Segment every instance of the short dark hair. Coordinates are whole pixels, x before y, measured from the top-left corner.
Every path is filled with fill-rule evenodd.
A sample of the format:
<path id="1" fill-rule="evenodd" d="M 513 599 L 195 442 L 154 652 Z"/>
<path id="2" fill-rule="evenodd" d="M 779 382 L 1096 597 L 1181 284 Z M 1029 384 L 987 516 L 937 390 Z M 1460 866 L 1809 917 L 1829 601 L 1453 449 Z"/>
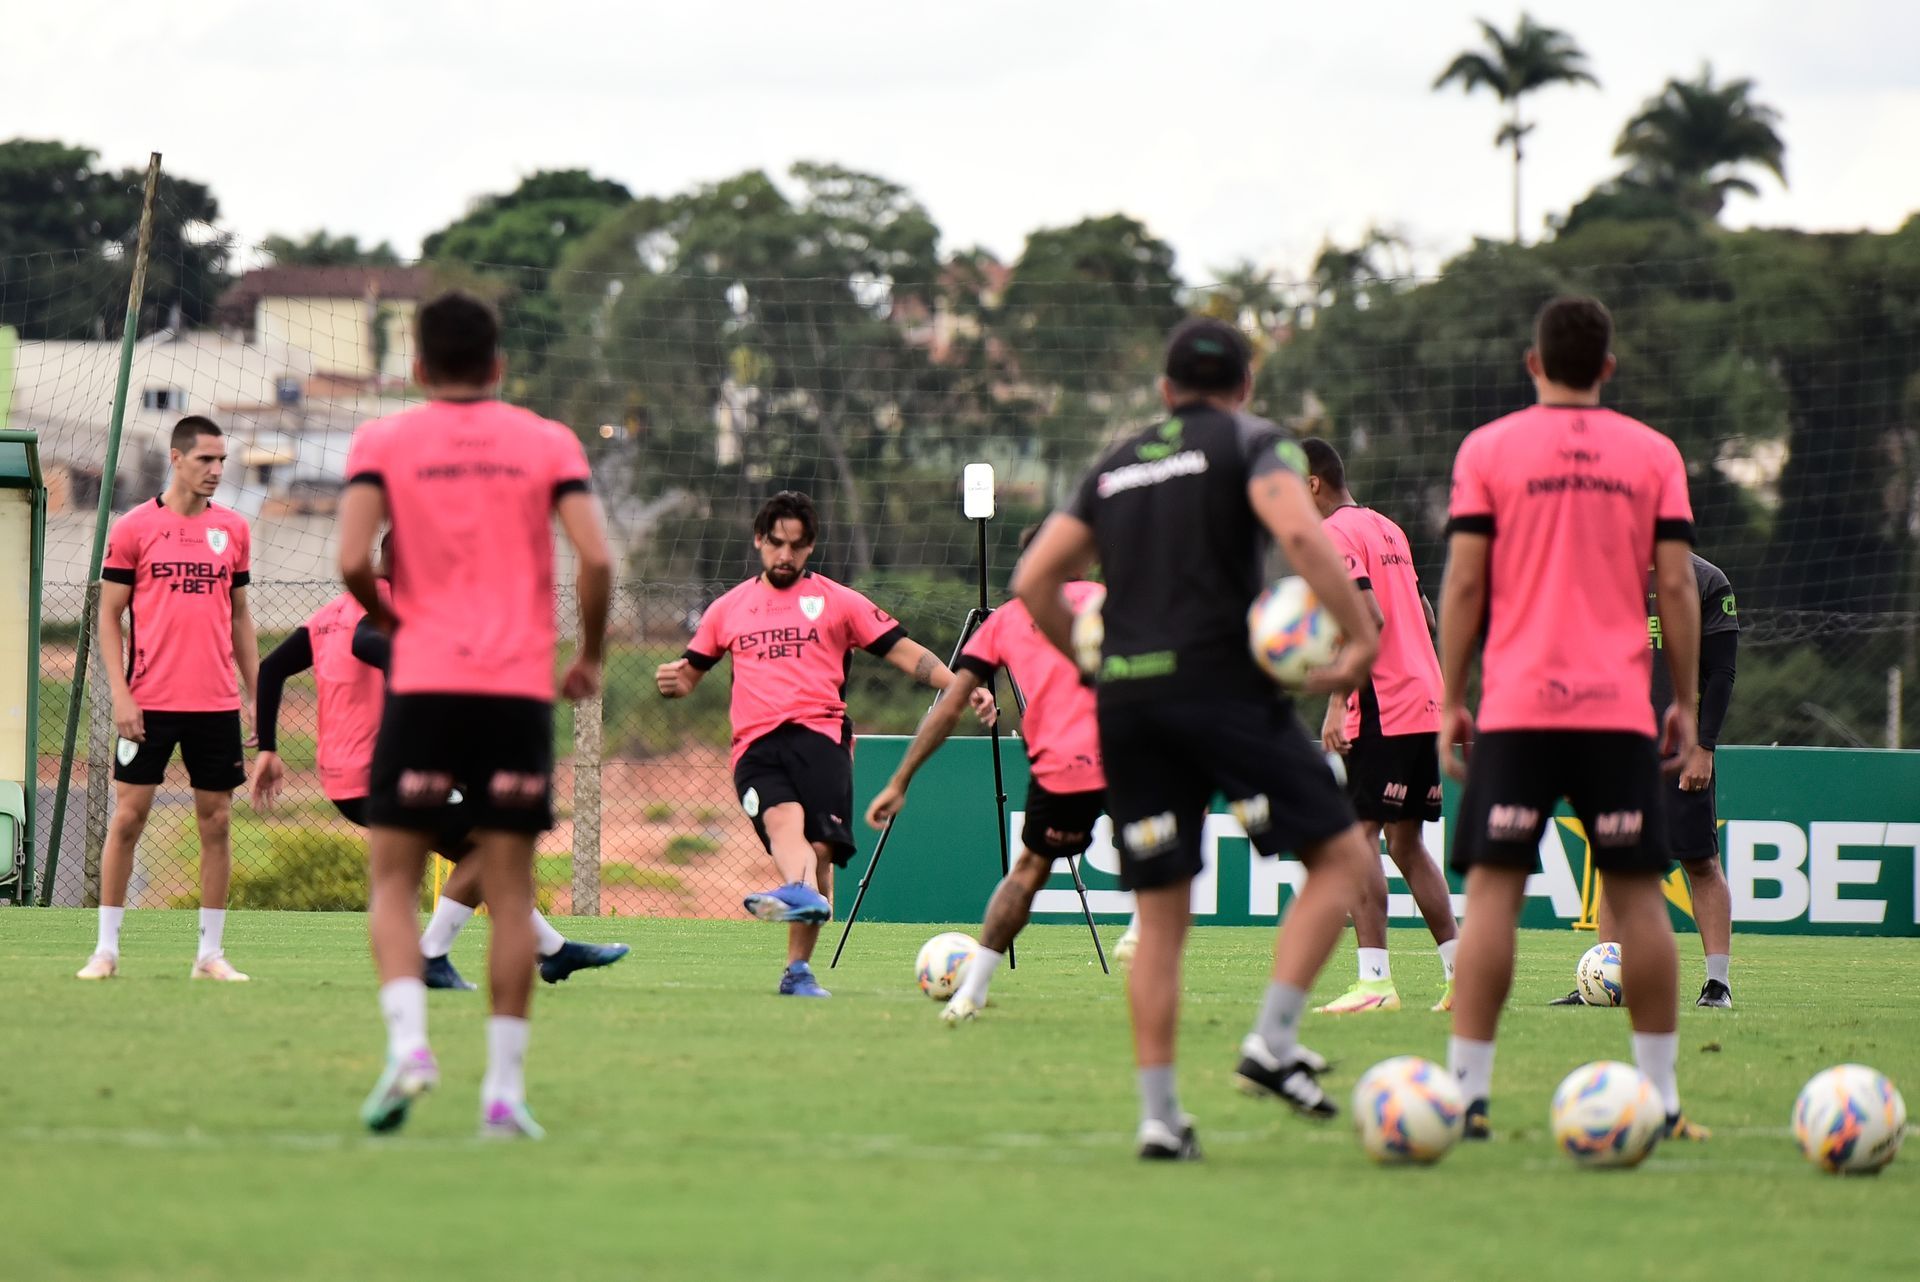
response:
<path id="1" fill-rule="evenodd" d="M 489 382 L 500 339 L 500 322 L 496 310 L 482 298 L 458 289 L 441 293 L 420 307 L 416 317 L 418 353 L 428 379 L 435 383 L 475 385 Z"/>
<path id="2" fill-rule="evenodd" d="M 1560 296 L 1549 301 L 1538 313 L 1534 327 L 1534 346 L 1547 379 L 1568 388 L 1589 389 L 1600 383 L 1613 338 L 1613 324 L 1609 312 L 1597 299 L 1583 296 Z"/>
<path id="3" fill-rule="evenodd" d="M 1252 361 L 1252 347 L 1238 327 L 1214 318 L 1202 316 L 1191 318 L 1176 327 L 1169 338 L 1165 356 L 1164 373 L 1169 382 L 1184 390 L 1201 393 L 1234 392 L 1246 382 Z"/>
<path id="4" fill-rule="evenodd" d="M 777 522 L 790 519 L 800 522 L 803 532 L 802 546 L 812 546 L 817 536 L 817 516 L 813 501 L 804 493 L 785 489 L 769 497 L 756 515 L 753 526 L 755 537 L 768 537 Z"/>
<path id="5" fill-rule="evenodd" d="M 1346 490 L 1346 480 L 1343 460 L 1335 448 L 1326 440 L 1316 437 L 1309 437 L 1298 442 L 1308 462 L 1310 475 L 1321 479 L 1323 483 L 1338 491 Z"/>
<path id="6" fill-rule="evenodd" d="M 201 436 L 223 437 L 222 429 L 212 420 L 204 416 L 192 415 L 179 419 L 170 433 L 170 450 L 188 454 Z"/>

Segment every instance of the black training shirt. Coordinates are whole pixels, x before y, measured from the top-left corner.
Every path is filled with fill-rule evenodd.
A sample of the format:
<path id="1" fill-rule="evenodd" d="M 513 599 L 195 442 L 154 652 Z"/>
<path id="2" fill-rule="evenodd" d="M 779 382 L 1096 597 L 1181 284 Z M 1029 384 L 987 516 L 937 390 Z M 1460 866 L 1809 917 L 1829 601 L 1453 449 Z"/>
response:
<path id="1" fill-rule="evenodd" d="M 1727 575 L 1717 566 L 1695 553 L 1690 558 L 1701 603 L 1701 627 L 1698 688 L 1699 692 L 1700 742 L 1707 747 L 1715 747 L 1730 698 L 1739 626 L 1735 595 Z M 1648 597 L 1648 642 L 1654 653 L 1651 696 L 1657 718 L 1663 719 L 1674 698 L 1672 678 L 1663 652 L 1664 636 L 1656 593 L 1650 585 Z"/>

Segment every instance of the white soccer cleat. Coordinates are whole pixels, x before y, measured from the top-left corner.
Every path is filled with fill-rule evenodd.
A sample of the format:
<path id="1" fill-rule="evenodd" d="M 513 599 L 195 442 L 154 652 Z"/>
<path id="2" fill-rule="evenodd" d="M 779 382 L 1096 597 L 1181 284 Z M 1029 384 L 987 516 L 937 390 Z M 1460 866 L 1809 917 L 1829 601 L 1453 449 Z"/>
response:
<path id="1" fill-rule="evenodd" d="M 1131 927 L 1113 944 L 1112 958 L 1115 963 L 1124 966 L 1130 965 L 1138 945 L 1139 939 L 1137 931 Z"/>
<path id="2" fill-rule="evenodd" d="M 975 1021 L 981 1008 L 964 995 L 955 995 L 940 1012 L 940 1019 L 950 1027 L 958 1027 L 961 1023 Z"/>
<path id="3" fill-rule="evenodd" d="M 90 956 L 89 960 L 76 974 L 76 978 L 82 980 L 102 980 L 114 978 L 117 974 L 117 954 L 97 952 Z"/>
<path id="4" fill-rule="evenodd" d="M 484 1103 L 478 1133 L 480 1139 L 489 1141 L 540 1140 L 545 1138 L 545 1131 L 533 1118 L 524 1102 L 494 1100 Z"/>
<path id="5" fill-rule="evenodd" d="M 190 974 L 191 980 L 210 980 L 222 982 L 249 982 L 250 978 L 247 974 L 240 972 L 227 961 L 223 955 L 217 955 L 196 961 Z"/>

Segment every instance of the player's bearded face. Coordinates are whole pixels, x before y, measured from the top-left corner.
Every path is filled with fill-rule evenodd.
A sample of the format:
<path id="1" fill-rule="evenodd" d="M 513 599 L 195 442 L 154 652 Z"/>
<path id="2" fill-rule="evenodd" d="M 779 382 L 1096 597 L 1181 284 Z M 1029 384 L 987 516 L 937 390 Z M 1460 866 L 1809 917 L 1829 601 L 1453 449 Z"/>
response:
<path id="1" fill-rule="evenodd" d="M 755 536 L 755 545 L 760 555 L 766 579 L 775 588 L 784 589 L 796 582 L 803 572 L 812 549 L 802 522 L 792 519 L 776 521 L 768 534 Z"/>

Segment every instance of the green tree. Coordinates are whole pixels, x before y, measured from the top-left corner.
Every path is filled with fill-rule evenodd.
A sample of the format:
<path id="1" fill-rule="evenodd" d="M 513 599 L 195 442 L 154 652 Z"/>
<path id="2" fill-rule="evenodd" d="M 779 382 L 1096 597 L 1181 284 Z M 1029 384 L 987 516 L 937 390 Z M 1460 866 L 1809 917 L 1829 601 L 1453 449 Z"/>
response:
<path id="1" fill-rule="evenodd" d="M 335 266 L 395 266 L 401 259 L 390 243 L 384 240 L 374 245 L 362 246 L 354 234 L 333 235 L 320 228 L 299 239 L 281 234 L 268 235 L 259 247 L 276 265 Z"/>
<path id="2" fill-rule="evenodd" d="M 1508 115 L 1495 137 L 1496 146 L 1510 146 L 1513 156 L 1513 241 L 1522 243 L 1521 176 L 1524 137 L 1536 126 L 1522 117 L 1522 101 L 1527 95 L 1555 84 L 1584 84 L 1597 87 L 1600 82 L 1586 69 L 1586 56 L 1567 32 L 1535 23 L 1531 16 L 1523 13 L 1511 36 L 1484 20 L 1477 20 L 1486 41 L 1483 49 L 1462 51 L 1433 82 L 1435 91 L 1457 82 L 1466 93 L 1483 88 L 1493 93 L 1507 108 Z"/>
<path id="3" fill-rule="evenodd" d="M 1626 179 L 1669 199 L 1700 217 L 1717 219 L 1730 193 L 1757 195 L 1758 187 L 1740 171 L 1756 165 L 1786 184 L 1784 164 L 1785 144 L 1778 131 L 1779 113 L 1754 99 L 1754 81 L 1744 78 L 1716 84 L 1711 67 L 1705 65 L 1695 79 L 1672 79 L 1625 125 L 1614 153 L 1632 161 Z"/>

